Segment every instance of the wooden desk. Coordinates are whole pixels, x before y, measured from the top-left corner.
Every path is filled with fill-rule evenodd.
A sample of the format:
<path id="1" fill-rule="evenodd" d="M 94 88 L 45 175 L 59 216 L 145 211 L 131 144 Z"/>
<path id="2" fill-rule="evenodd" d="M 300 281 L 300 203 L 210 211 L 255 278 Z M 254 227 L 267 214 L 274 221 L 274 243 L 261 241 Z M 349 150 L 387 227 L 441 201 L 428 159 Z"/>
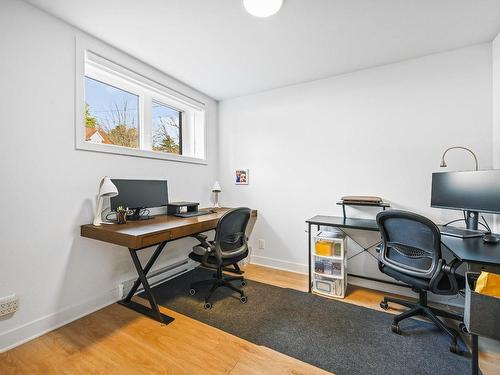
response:
<path id="1" fill-rule="evenodd" d="M 173 318 L 161 313 L 152 292 L 146 276 L 163 250 L 167 242 L 215 229 L 219 220 L 231 208 L 219 208 L 216 213 L 187 218 L 178 217 L 167 215 L 160 215 L 150 220 L 130 222 L 121 225 L 115 224 L 104 224 L 100 226 L 89 224 L 81 226 L 81 236 L 127 247 L 138 274 L 138 277 L 128 295 L 118 303 L 166 324 L 172 322 Z M 142 266 L 137 255 L 138 251 L 154 245 L 158 246 L 144 268 Z M 152 308 L 148 308 L 143 305 L 132 301 L 132 298 L 141 284 Z M 257 217 L 257 210 L 252 210 L 252 217 Z"/>

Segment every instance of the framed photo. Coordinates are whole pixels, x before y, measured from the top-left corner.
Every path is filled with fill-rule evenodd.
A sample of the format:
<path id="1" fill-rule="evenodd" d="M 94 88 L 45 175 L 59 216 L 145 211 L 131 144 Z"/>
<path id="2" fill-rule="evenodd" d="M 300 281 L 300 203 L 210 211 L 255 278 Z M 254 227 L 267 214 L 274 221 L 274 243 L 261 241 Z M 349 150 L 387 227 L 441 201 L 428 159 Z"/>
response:
<path id="1" fill-rule="evenodd" d="M 248 185 L 249 177 L 249 170 L 247 169 L 236 169 L 235 172 L 235 184 L 238 185 Z"/>

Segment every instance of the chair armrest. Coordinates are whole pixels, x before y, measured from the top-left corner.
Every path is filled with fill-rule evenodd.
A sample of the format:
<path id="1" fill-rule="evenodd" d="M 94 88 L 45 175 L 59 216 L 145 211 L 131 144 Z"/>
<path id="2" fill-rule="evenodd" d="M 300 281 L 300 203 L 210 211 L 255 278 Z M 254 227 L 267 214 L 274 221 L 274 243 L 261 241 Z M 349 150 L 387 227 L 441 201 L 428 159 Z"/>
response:
<path id="1" fill-rule="evenodd" d="M 447 274 L 453 276 L 455 276 L 456 271 L 458 268 L 462 263 L 463 262 L 455 258 L 448 264 L 444 263 L 442 266 L 442 270 Z"/>

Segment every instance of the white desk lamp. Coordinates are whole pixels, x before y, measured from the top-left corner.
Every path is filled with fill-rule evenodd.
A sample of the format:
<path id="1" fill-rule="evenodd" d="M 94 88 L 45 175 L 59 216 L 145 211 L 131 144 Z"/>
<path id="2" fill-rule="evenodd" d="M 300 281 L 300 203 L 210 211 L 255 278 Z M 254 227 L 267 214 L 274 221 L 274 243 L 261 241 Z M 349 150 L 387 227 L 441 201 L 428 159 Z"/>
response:
<path id="1" fill-rule="evenodd" d="M 218 202 L 218 195 L 221 191 L 221 187 L 218 181 L 216 181 L 213 186 L 212 189 L 213 194 L 214 192 L 214 202 L 213 207 L 216 208 L 220 208 L 220 206 Z"/>
<path id="2" fill-rule="evenodd" d="M 99 226 L 103 223 L 101 216 L 102 212 L 103 198 L 106 197 L 113 197 L 118 195 L 118 191 L 115 185 L 111 181 L 111 179 L 106 175 L 102 180 L 100 184 L 96 207 L 95 216 L 93 223 L 94 225 Z"/>

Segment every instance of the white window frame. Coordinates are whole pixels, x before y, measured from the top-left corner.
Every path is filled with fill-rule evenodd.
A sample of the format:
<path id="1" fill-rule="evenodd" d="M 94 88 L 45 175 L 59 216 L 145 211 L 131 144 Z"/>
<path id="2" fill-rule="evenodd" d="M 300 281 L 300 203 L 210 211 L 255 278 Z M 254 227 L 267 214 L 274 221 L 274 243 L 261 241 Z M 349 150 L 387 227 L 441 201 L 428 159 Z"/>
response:
<path id="1" fill-rule="evenodd" d="M 75 127 L 75 147 L 80 150 L 91 151 L 192 163 L 201 164 L 207 164 L 207 132 L 208 106 L 204 97 L 187 88 L 183 91 L 180 83 L 151 67 L 117 50 L 102 43 L 82 37 L 76 37 Z M 133 148 L 85 141 L 85 76 L 89 77 L 139 96 L 138 118 L 139 138 L 138 142 L 139 148 Z M 182 112 L 182 147 L 183 155 L 175 154 L 152 150 L 152 101 L 163 104 Z"/>

